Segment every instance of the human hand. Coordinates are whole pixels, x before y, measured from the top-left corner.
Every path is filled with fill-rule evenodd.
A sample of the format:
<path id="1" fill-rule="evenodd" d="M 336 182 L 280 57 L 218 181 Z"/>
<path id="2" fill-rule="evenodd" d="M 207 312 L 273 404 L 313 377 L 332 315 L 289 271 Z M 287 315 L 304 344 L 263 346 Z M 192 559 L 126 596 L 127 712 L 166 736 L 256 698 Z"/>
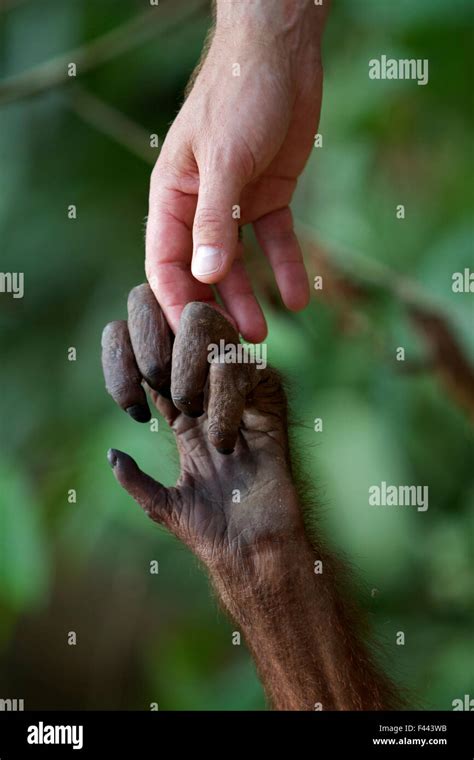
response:
<path id="1" fill-rule="evenodd" d="M 204 301 L 217 306 L 211 285 L 216 284 L 226 312 L 246 340 L 259 342 L 266 336 L 266 325 L 242 261 L 243 245 L 238 240 L 238 226 L 253 223 L 257 240 L 269 260 L 285 305 L 294 311 L 305 307 L 309 299 L 309 287 L 299 245 L 294 232 L 289 204 L 299 176 L 310 153 L 319 119 L 322 88 L 320 41 L 326 7 L 279 0 L 278 4 L 257 0 L 251 3 L 218 0 L 216 25 L 212 42 L 186 101 L 170 129 L 152 173 L 146 239 L 146 273 L 151 286 L 173 331 L 177 330 L 181 311 L 190 301 Z"/>

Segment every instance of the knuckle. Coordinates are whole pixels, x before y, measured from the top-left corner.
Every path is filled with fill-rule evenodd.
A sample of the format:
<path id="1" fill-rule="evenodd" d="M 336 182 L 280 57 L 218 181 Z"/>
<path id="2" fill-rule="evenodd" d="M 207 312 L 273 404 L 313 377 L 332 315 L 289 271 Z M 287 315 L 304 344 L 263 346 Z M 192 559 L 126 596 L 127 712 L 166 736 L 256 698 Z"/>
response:
<path id="1" fill-rule="evenodd" d="M 198 157 L 198 162 L 205 173 L 209 176 L 219 176 L 223 174 L 242 183 L 249 181 L 255 173 L 256 162 L 253 152 L 245 139 L 240 138 L 227 144 L 218 144 L 212 148 L 212 153 L 209 154 L 207 148 L 205 154 Z"/>
<path id="2" fill-rule="evenodd" d="M 113 334 L 115 330 L 115 322 L 112 321 L 105 325 L 102 332 L 102 344 L 110 338 Z"/>
<path id="3" fill-rule="evenodd" d="M 252 151 L 249 147 L 246 141 L 241 139 L 237 149 L 233 151 L 231 156 L 229 156 L 229 168 L 236 176 L 248 180 L 255 174 L 256 168 L 256 162 Z"/>
<path id="4" fill-rule="evenodd" d="M 165 174 L 166 174 L 168 162 L 164 156 L 160 155 L 154 165 L 150 175 L 150 185 L 151 189 L 156 189 L 160 185 Z"/>
<path id="5" fill-rule="evenodd" d="M 110 348 L 118 342 L 122 342 L 124 335 L 124 320 L 115 320 L 110 322 L 103 328 L 102 335 L 102 348 Z"/>
<path id="6" fill-rule="evenodd" d="M 170 145 L 167 139 L 164 144 L 160 154 L 153 167 L 150 176 L 150 188 L 155 191 L 168 181 L 170 177 L 174 177 L 177 173 L 176 170 L 178 157 L 173 155 L 173 151 L 170 150 Z"/>
<path id="7" fill-rule="evenodd" d="M 161 491 L 157 487 L 153 492 L 149 498 L 143 503 L 145 504 L 144 509 L 148 516 L 155 522 L 161 523 L 163 520 L 163 500 Z"/>
<path id="8" fill-rule="evenodd" d="M 222 229 L 223 224 L 227 221 L 221 211 L 215 207 L 205 206 L 197 210 L 194 223 L 194 228 L 197 233 L 206 232 L 207 234 L 220 233 Z M 231 211 L 229 208 L 229 220 L 231 216 Z"/>
<path id="9" fill-rule="evenodd" d="M 130 304 L 139 303 L 147 298 L 149 291 L 150 287 L 148 283 L 142 283 L 135 286 L 130 290 L 128 297 L 128 301 Z"/>

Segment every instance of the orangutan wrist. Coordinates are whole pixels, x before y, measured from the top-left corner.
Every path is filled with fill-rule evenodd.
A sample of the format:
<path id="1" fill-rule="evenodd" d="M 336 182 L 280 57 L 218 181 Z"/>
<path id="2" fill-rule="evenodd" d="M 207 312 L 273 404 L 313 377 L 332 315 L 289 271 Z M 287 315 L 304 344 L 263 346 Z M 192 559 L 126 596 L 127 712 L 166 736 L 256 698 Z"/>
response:
<path id="1" fill-rule="evenodd" d="M 315 566 L 315 555 L 301 522 L 291 533 L 261 539 L 251 546 L 223 558 L 212 564 L 209 570 L 212 582 L 223 605 L 234 619 L 245 626 L 255 622 L 255 615 L 279 614 L 279 610 L 293 605 L 302 590 L 307 597 L 308 585 L 312 585 Z"/>

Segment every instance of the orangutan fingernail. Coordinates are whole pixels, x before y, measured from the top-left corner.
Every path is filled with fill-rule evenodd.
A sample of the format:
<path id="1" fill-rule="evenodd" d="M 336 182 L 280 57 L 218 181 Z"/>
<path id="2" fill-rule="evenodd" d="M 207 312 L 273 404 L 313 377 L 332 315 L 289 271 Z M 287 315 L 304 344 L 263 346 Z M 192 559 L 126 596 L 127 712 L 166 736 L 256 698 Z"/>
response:
<path id="1" fill-rule="evenodd" d="M 114 468 L 118 460 L 117 454 L 116 450 L 112 449 L 109 449 L 107 453 L 107 458 L 109 463 L 112 468 Z"/>
<path id="2" fill-rule="evenodd" d="M 151 418 L 151 414 L 149 408 L 142 405 L 137 404 L 127 408 L 126 411 L 135 421 L 142 423 L 148 422 Z"/>

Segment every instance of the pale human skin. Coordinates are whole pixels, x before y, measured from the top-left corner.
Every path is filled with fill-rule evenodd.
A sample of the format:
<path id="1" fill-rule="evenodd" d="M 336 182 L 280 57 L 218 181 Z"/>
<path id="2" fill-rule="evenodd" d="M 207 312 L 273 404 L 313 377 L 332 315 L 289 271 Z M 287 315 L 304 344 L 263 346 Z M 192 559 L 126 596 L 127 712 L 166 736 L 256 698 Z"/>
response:
<path id="1" fill-rule="evenodd" d="M 299 177 L 312 150 L 319 120 L 322 94 L 321 36 L 330 0 L 323 0 L 323 6 L 300 0 L 217 0 L 215 25 L 211 41 L 185 101 L 167 135 L 151 177 L 146 244 L 146 274 L 171 328 L 176 332 L 183 307 L 192 300 L 217 304 L 211 285 L 217 285 L 225 312 L 245 339 L 257 343 L 266 337 L 266 323 L 242 261 L 243 246 L 238 241 L 238 227 L 252 223 L 259 244 L 272 267 L 285 307 L 298 312 L 309 302 L 309 285 L 289 205 Z M 236 205 L 240 208 L 240 218 L 234 218 Z"/>

